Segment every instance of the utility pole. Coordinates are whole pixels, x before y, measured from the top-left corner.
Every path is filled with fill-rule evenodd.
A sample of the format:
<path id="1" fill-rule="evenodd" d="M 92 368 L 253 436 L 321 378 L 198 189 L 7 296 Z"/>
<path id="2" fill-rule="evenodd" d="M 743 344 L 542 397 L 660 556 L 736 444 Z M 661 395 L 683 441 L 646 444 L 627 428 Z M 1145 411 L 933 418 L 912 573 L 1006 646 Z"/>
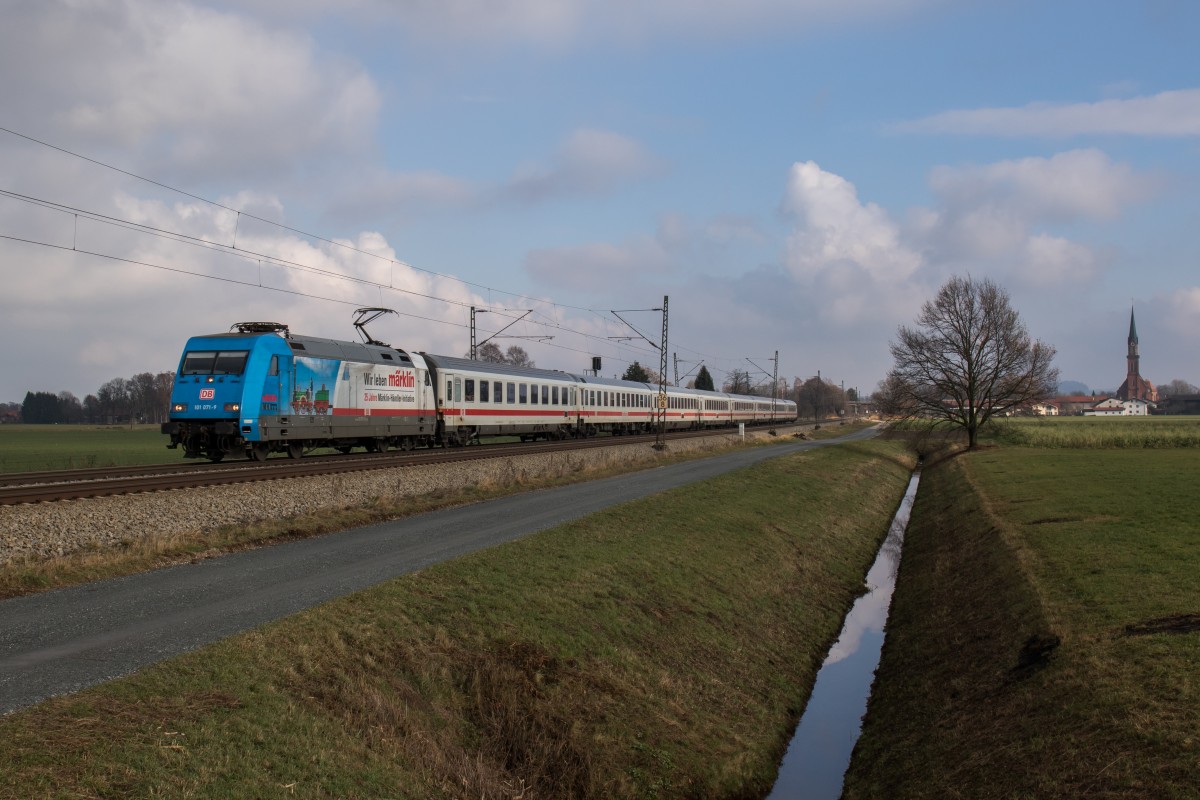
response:
<path id="1" fill-rule="evenodd" d="M 488 310 L 478 310 L 475 306 L 471 306 L 470 313 L 470 358 L 472 361 L 477 360 L 476 329 L 476 313 L 488 313 Z"/>
<path id="2" fill-rule="evenodd" d="M 772 435 L 776 435 L 775 425 L 776 405 L 776 401 L 778 393 L 778 372 L 779 352 L 777 349 L 774 354 L 774 368 L 772 380 L 772 405 L 771 428 L 769 432 Z"/>
<path id="3" fill-rule="evenodd" d="M 674 385 L 677 389 L 679 385 L 679 366 L 677 353 L 673 353 L 674 371 Z"/>
<path id="4" fill-rule="evenodd" d="M 668 296 L 664 296 L 662 308 L 662 332 L 660 352 L 660 359 L 658 405 L 658 421 L 656 441 L 653 447 L 659 450 L 665 449 L 665 427 L 667 407 L 666 384 L 668 334 Z"/>

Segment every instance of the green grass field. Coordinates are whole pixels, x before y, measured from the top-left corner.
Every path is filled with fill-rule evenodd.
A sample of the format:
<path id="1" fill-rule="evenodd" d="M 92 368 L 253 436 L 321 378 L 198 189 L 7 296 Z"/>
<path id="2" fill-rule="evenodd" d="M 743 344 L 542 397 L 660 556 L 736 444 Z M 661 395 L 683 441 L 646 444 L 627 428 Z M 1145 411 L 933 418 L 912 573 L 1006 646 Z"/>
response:
<path id="1" fill-rule="evenodd" d="M 1051 417 L 998 419 L 985 430 L 985 439 L 999 443 L 1024 446 L 1058 448 L 1153 448 L 1200 447 L 1200 416 L 1136 417 L 1080 417 Z"/>
<path id="2" fill-rule="evenodd" d="M 0 719 L 0 796 L 394 798 L 613 798 L 754 797 L 766 793 L 816 673 L 902 496 L 912 461 L 899 444 L 873 441 L 774 459 L 758 467 L 648 499 L 398 579 L 125 678 Z"/>
<path id="3" fill-rule="evenodd" d="M 158 425 L 112 426 L 68 425 L 9 425 L 0 425 L 0 472 L 21 472 L 80 468 L 168 463 L 182 460 L 182 450 L 167 450 L 169 438 L 161 433 Z"/>
<path id="4" fill-rule="evenodd" d="M 1056 447 L 1002 445 L 965 454 L 926 473 L 910 527 L 876 689 L 848 780 L 846 797 L 1099 798 L 1194 798 L 1200 795 L 1200 504 L 1196 492 L 1200 458 L 1177 421 L 1143 420 L 1066 420 L 1018 428 L 1056 436 Z M 1164 448 L 1165 430 L 1177 446 Z M 1076 437 L 1076 447 L 1063 445 L 1066 436 Z"/>

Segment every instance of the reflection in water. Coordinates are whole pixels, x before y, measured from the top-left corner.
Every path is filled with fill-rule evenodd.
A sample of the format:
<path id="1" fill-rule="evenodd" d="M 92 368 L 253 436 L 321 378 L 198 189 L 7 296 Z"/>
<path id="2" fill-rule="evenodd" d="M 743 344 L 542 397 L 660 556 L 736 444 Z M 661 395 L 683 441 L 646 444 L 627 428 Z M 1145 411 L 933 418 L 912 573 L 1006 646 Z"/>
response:
<path id="1" fill-rule="evenodd" d="M 882 546 L 866 577 L 868 592 L 857 600 L 847 616 L 839 639 L 830 650 L 816 680 L 812 694 L 782 763 L 777 781 L 767 800 L 834 799 L 840 797 L 843 777 L 858 736 L 883 642 L 885 625 L 899 565 L 904 533 L 909 519 L 920 476 L 915 471 Z"/>

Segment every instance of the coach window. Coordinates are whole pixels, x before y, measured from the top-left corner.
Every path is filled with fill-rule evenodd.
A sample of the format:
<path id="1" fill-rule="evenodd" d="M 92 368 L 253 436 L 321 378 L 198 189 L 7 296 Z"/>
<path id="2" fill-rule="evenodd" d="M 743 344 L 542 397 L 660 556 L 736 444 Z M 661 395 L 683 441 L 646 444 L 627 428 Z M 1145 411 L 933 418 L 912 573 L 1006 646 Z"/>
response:
<path id="1" fill-rule="evenodd" d="M 457 377 L 454 380 L 454 403 L 462 403 L 462 379 Z"/>
<path id="2" fill-rule="evenodd" d="M 452 398 L 453 392 L 453 381 L 448 378 L 446 383 L 445 402 L 450 402 Z"/>
<path id="3" fill-rule="evenodd" d="M 475 379 L 467 379 L 465 382 L 465 401 L 469 403 L 474 403 L 475 387 Z"/>
<path id="4" fill-rule="evenodd" d="M 539 396 L 539 388 L 536 384 L 530 385 L 530 400 L 531 404 L 538 404 Z"/>
<path id="5" fill-rule="evenodd" d="M 548 405 L 550 400 L 549 391 L 550 386 L 543 385 L 541 388 L 541 399 L 543 405 Z"/>
<path id="6" fill-rule="evenodd" d="M 559 405 L 559 387 L 554 385 L 551 389 L 551 397 L 552 405 L 557 406 Z"/>
<path id="7" fill-rule="evenodd" d="M 489 402 L 489 382 L 481 379 L 479 388 L 480 392 L 479 397 L 480 403 L 485 403 Z"/>
<path id="8" fill-rule="evenodd" d="M 516 400 L 516 384 L 512 382 L 507 382 L 507 404 L 515 404 Z"/>
<path id="9" fill-rule="evenodd" d="M 519 394 L 519 403 L 523 405 L 528 404 L 528 384 L 522 383 L 518 384 Z"/>
<path id="10" fill-rule="evenodd" d="M 493 394 L 494 402 L 498 404 L 503 403 L 503 383 L 496 381 L 493 385 Z"/>

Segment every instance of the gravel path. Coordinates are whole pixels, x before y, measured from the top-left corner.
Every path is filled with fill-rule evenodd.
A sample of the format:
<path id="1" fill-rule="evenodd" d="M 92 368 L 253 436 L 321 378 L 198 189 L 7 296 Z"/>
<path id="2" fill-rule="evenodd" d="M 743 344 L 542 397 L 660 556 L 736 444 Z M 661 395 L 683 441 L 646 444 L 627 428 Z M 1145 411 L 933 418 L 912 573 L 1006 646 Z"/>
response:
<path id="1" fill-rule="evenodd" d="M 838 440 L 790 443 L 771 447 L 741 448 L 726 454 L 539 491 L 524 492 L 488 501 L 306 539 L 99 582 L 0 601 L 0 711 L 0 715 L 125 674 L 230 635 L 400 575 L 511 540 L 633 500 L 801 450 L 868 438 L 875 432 L 867 429 Z"/>

